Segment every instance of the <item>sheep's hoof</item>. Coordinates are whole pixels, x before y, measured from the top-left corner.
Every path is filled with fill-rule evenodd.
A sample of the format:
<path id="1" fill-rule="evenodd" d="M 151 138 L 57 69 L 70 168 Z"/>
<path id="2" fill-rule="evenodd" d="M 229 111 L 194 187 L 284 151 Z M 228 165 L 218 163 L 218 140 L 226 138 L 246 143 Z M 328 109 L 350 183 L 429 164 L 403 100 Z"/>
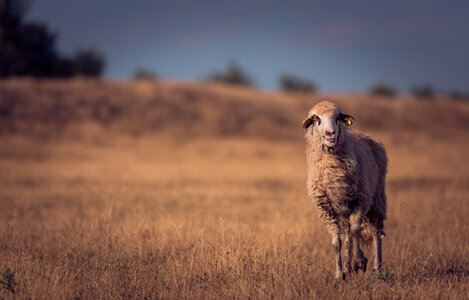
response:
<path id="1" fill-rule="evenodd" d="M 381 268 L 378 268 L 374 267 L 372 273 L 372 275 L 379 275 L 381 271 Z"/>
<path id="2" fill-rule="evenodd" d="M 356 261 L 354 265 L 354 271 L 357 272 L 361 269 L 364 272 L 366 272 L 367 262 L 368 262 L 367 258 L 363 256 L 361 261 Z"/>
<path id="3" fill-rule="evenodd" d="M 338 281 L 344 281 L 346 277 L 346 276 L 344 272 L 338 272 L 337 274 L 336 272 L 335 279 Z"/>

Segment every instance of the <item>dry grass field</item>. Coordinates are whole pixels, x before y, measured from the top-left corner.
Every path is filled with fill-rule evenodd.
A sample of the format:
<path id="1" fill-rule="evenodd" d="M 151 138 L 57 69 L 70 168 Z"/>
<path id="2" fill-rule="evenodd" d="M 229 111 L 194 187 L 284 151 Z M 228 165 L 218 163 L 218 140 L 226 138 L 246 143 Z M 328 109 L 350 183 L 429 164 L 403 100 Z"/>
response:
<path id="1" fill-rule="evenodd" d="M 301 123 L 308 109 L 324 96 L 291 95 L 192 83 L 61 81 L 9 80 L 0 83 L 0 298 L 39 299 L 118 299 L 137 298 L 188 299 L 269 298 L 452 299 L 468 299 L 469 287 L 469 104 L 446 99 L 422 100 L 403 97 L 395 100 L 373 99 L 357 94 L 323 95 L 356 117 L 355 128 L 374 134 L 384 141 L 390 161 L 387 189 L 389 211 L 383 248 L 384 271 L 377 275 L 359 273 L 338 284 L 333 278 L 333 255 L 328 234 L 315 214 L 304 188 L 306 171 Z M 369 249 L 364 254 L 371 258 Z"/>

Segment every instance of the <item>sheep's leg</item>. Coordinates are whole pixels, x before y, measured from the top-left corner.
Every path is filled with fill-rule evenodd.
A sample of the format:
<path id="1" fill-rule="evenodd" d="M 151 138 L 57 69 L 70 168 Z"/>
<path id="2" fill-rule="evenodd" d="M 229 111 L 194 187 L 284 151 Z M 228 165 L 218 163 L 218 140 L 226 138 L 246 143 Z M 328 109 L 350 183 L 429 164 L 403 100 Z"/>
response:
<path id="1" fill-rule="evenodd" d="M 351 214 L 350 217 L 350 229 L 352 237 L 353 243 L 353 254 L 355 258 L 354 269 L 356 273 L 360 269 L 366 272 L 367 260 L 362 251 L 360 247 L 360 242 L 359 242 L 361 227 L 361 223 L 363 219 L 363 214 L 359 211 Z"/>
<path id="2" fill-rule="evenodd" d="M 346 255 L 345 272 L 350 274 L 351 273 L 352 257 L 353 259 L 352 252 L 352 241 L 351 237 L 350 232 L 346 232 L 345 239 L 345 251 Z"/>
<path id="3" fill-rule="evenodd" d="M 373 234 L 373 245 L 374 259 L 374 263 L 373 272 L 378 272 L 381 270 L 382 262 L 382 245 L 381 234 L 382 233 L 377 230 L 375 230 Z"/>
<path id="4" fill-rule="evenodd" d="M 342 269 L 341 248 L 341 241 L 339 233 L 338 228 L 333 228 L 337 230 L 331 230 L 332 242 L 333 247 L 335 252 L 335 264 L 336 266 L 335 279 L 339 280 L 343 280 L 345 279 L 345 275 Z"/>

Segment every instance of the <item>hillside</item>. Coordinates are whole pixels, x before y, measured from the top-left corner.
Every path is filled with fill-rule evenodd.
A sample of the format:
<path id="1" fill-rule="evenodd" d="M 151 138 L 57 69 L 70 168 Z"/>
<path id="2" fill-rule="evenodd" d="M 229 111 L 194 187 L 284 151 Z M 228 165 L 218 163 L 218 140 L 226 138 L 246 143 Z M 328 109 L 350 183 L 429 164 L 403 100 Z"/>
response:
<path id="1" fill-rule="evenodd" d="M 298 139 L 302 134 L 301 123 L 310 107 L 319 100 L 326 99 L 337 102 L 346 112 L 355 116 L 357 128 L 367 131 L 391 133 L 399 135 L 405 132 L 431 135 L 434 139 L 450 139 L 465 133 L 469 128 L 469 103 L 455 101 L 447 99 L 427 100 L 412 99 L 403 97 L 397 100 L 371 99 L 367 95 L 351 94 L 323 95 L 315 96 L 286 94 L 193 83 L 88 81 L 84 80 L 59 81 L 10 80 L 0 82 L 0 134 L 5 135 L 15 134 L 40 137 L 65 137 L 70 134 L 74 139 L 86 134 L 113 133 L 134 136 L 153 134 L 170 134 L 175 137 L 222 136 L 254 137 L 272 139 Z"/>

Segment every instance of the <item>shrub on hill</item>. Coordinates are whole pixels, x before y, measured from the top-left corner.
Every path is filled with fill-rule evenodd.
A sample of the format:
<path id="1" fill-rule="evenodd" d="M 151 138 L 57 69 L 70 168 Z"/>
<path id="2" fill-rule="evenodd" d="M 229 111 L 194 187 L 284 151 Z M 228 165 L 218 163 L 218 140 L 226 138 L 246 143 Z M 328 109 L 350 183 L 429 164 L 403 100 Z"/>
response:
<path id="1" fill-rule="evenodd" d="M 142 67 L 138 67 L 135 71 L 133 75 L 133 79 L 136 80 L 145 80 L 152 81 L 157 79 L 158 77 L 155 72 L 148 70 Z"/>
<path id="2" fill-rule="evenodd" d="M 424 99 L 433 99 L 435 95 L 435 91 L 431 85 L 427 84 L 424 84 L 420 86 L 413 86 L 411 89 L 411 93 L 414 97 Z"/>
<path id="3" fill-rule="evenodd" d="M 208 80 L 212 82 L 244 86 L 250 86 L 254 85 L 253 81 L 249 75 L 235 62 L 231 62 L 228 66 L 226 70 L 222 71 L 217 71 L 213 72 L 209 77 L 208 75 Z"/>
<path id="4" fill-rule="evenodd" d="M 397 94 L 397 90 L 393 87 L 384 83 L 378 83 L 371 87 L 369 91 L 370 95 L 375 97 L 394 98 Z"/>
<path id="5" fill-rule="evenodd" d="M 312 93 L 316 93 L 317 89 L 316 85 L 311 81 L 294 75 L 286 74 L 282 74 L 279 78 L 279 89 L 286 92 L 295 92 Z"/>

